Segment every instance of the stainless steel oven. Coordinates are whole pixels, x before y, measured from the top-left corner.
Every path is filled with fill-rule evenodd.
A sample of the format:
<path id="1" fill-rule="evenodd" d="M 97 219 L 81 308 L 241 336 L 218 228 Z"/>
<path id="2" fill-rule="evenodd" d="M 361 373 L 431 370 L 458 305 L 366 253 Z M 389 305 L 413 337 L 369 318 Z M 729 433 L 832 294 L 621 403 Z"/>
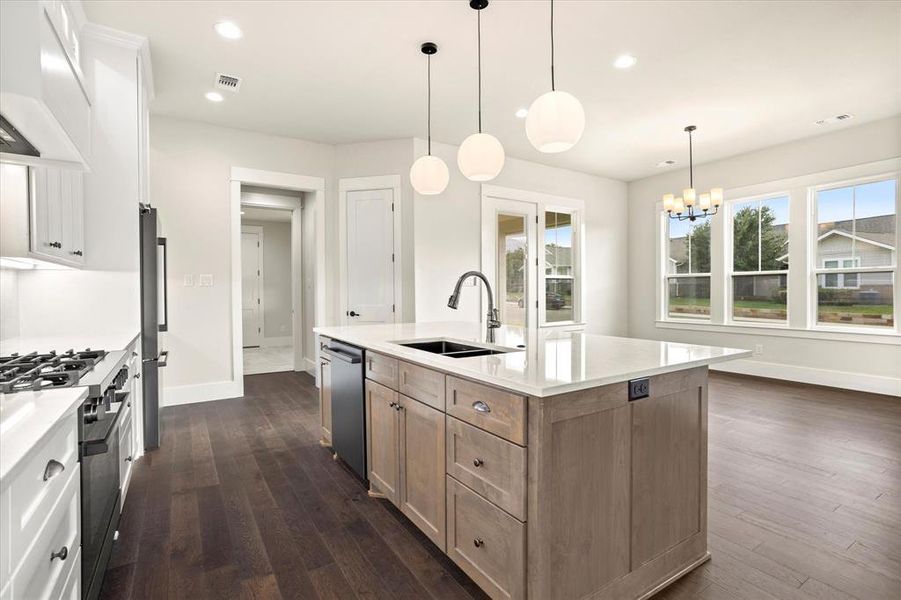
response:
<path id="1" fill-rule="evenodd" d="M 81 465 L 82 590 L 82 598 L 92 600 L 99 596 L 105 570 L 107 566 L 120 516 L 119 431 L 119 419 L 121 410 L 126 404 L 128 394 L 119 392 L 115 384 L 107 389 L 102 398 L 89 400 L 80 410 L 81 422 L 83 428 L 80 447 Z"/>

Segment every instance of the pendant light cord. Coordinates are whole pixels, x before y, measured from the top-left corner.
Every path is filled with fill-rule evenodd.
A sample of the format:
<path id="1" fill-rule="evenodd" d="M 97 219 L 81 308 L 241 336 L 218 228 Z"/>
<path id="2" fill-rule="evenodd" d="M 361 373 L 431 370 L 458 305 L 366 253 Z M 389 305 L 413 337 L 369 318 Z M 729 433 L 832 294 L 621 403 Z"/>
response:
<path id="1" fill-rule="evenodd" d="M 551 51 L 551 85 L 552 91 L 555 91 L 555 69 L 554 65 L 555 61 L 554 58 L 555 54 L 554 33 L 554 1 L 550 0 L 550 29 Z"/>
<path id="2" fill-rule="evenodd" d="M 427 125 L 428 147 L 428 155 L 431 155 L 431 78 L 431 74 L 430 67 L 431 57 L 430 53 L 427 57 Z"/>
<path id="3" fill-rule="evenodd" d="M 482 118 L 481 95 L 481 22 L 480 18 L 481 14 L 481 10 L 477 10 L 477 36 L 478 40 L 477 44 L 478 50 L 478 130 L 480 134 L 482 131 Z"/>
<path id="4" fill-rule="evenodd" d="M 690 188 L 693 188 L 693 163 L 692 140 L 692 131 L 689 131 L 689 143 L 690 165 Z"/>

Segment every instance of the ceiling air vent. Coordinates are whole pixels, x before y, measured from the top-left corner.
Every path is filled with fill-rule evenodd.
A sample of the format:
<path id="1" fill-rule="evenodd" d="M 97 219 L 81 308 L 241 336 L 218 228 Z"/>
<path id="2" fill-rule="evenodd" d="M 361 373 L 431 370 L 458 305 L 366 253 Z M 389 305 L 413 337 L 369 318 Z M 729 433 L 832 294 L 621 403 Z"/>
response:
<path id="1" fill-rule="evenodd" d="M 841 114 L 837 115 L 816 121 L 815 124 L 820 126 L 832 124 L 847 120 L 853 119 L 853 115 L 849 114 Z"/>
<path id="2" fill-rule="evenodd" d="M 240 77 L 219 73 L 217 73 L 216 86 L 218 88 L 237 93 L 240 89 L 242 81 Z"/>

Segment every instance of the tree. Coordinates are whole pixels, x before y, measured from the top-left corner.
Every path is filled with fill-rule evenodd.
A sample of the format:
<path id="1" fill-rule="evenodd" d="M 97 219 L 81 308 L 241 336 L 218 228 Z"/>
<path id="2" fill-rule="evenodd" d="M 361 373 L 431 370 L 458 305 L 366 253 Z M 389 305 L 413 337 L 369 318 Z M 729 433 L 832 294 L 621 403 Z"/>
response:
<path id="1" fill-rule="evenodd" d="M 736 213 L 733 220 L 733 265 L 734 271 L 739 272 L 765 270 L 778 270 L 784 268 L 783 263 L 777 260 L 785 251 L 784 243 L 787 238 L 787 231 L 780 227 L 773 227 L 776 216 L 770 207 L 762 206 L 759 211 L 756 207 L 744 207 Z M 758 257 L 758 246 L 760 250 Z"/>
<path id="2" fill-rule="evenodd" d="M 702 224 L 694 227 L 684 240 L 687 257 L 690 253 L 691 261 L 691 273 L 710 273 L 710 224 L 709 220 L 705 220 Z M 688 264 L 684 264 L 684 272 L 688 272 Z"/>

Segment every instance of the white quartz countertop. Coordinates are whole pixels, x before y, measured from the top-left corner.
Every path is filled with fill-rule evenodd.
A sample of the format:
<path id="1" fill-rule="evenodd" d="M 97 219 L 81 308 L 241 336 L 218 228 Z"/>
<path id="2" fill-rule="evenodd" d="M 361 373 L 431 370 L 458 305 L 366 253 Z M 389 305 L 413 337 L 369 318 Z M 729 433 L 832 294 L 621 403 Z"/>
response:
<path id="1" fill-rule="evenodd" d="M 20 392 L 13 394 L 0 394 L 0 487 L 5 487 L 15 470 L 31 451 L 53 428 L 62 418 L 69 416 L 74 419 L 74 413 L 87 396 L 88 389 L 83 387 L 71 387 L 32 392 Z"/>
<path id="2" fill-rule="evenodd" d="M 486 346 L 484 326 L 476 323 L 402 323 L 397 324 L 326 327 L 314 328 L 316 333 L 411 362 L 525 394 L 541 397 L 594 387 L 751 356 L 753 352 L 746 350 L 631 338 L 598 335 L 552 329 L 527 329 L 503 326 L 496 333 L 495 346 L 516 349 L 519 344 L 526 348 L 503 354 L 464 358 L 453 358 L 401 346 L 397 342 L 449 339 Z"/>
<path id="3" fill-rule="evenodd" d="M 54 336 L 26 337 L 19 337 L 0 340 L 0 355 L 6 356 L 12 353 L 24 354 L 34 352 L 45 353 L 51 351 L 61 353 L 71 349 L 78 351 L 88 348 L 107 351 L 124 350 L 140 335 L 137 330 L 110 334 L 78 334 Z"/>

